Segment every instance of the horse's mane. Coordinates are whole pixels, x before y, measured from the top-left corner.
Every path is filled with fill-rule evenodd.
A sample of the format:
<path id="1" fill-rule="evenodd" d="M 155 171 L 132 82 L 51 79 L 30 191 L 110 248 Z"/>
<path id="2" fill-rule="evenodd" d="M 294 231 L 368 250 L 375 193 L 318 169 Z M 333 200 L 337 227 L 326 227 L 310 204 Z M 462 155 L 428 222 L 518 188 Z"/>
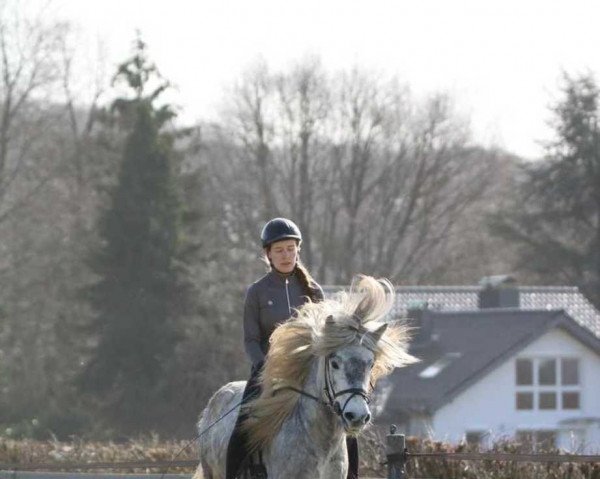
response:
<path id="1" fill-rule="evenodd" d="M 327 356 L 341 347 L 361 343 L 375 353 L 375 361 L 371 375 L 372 383 L 395 368 L 416 361 L 406 351 L 408 337 L 406 325 L 398 321 L 389 325 L 377 343 L 369 333 L 381 326 L 394 301 L 394 290 L 388 280 L 379 280 L 366 276 L 357 276 L 348 293 L 338 293 L 335 298 L 316 303 L 308 302 L 299 309 L 297 317 L 280 325 L 271 336 L 269 350 L 261 377 L 262 387 L 261 396 L 247 404 L 248 417 L 242 426 L 248 435 L 248 442 L 251 450 L 264 447 L 270 443 L 279 431 L 283 422 L 293 410 L 299 398 L 299 394 L 289 389 L 279 390 L 286 386 L 302 389 L 308 376 L 314 358 Z"/>

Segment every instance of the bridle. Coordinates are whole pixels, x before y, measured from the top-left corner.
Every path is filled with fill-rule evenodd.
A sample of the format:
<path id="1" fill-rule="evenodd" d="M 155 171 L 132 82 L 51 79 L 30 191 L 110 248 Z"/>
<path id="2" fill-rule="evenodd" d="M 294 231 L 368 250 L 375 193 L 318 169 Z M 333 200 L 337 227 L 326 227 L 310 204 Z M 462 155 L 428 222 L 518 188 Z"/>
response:
<path id="1" fill-rule="evenodd" d="M 276 392 L 284 390 L 291 390 L 301 395 L 309 398 L 329 408 L 344 421 L 343 416 L 346 408 L 351 399 L 356 396 L 361 396 L 369 405 L 370 401 L 370 396 L 369 392 L 362 388 L 350 388 L 339 391 L 335 391 L 332 383 L 329 363 L 332 355 L 325 357 L 324 378 L 325 385 L 324 390 L 327 401 L 326 401 L 303 390 L 290 386 L 286 386 L 279 388 Z M 340 406 L 340 402 L 335 399 L 344 394 L 350 394 L 342 406 Z M 373 388 L 371 383 L 371 385 L 371 391 Z"/>
<path id="2" fill-rule="evenodd" d="M 330 355 L 325 358 L 325 370 L 324 374 L 325 378 L 325 394 L 328 400 L 328 404 L 339 417 L 343 419 L 343 415 L 346 407 L 350 401 L 355 396 L 361 396 L 369 405 L 370 401 L 370 397 L 369 392 L 361 388 L 350 388 L 339 391 L 335 391 L 332 384 L 331 378 L 330 365 L 329 366 L 331 355 Z M 344 394 L 350 394 L 350 395 L 341 407 L 340 403 L 335 399 Z"/>

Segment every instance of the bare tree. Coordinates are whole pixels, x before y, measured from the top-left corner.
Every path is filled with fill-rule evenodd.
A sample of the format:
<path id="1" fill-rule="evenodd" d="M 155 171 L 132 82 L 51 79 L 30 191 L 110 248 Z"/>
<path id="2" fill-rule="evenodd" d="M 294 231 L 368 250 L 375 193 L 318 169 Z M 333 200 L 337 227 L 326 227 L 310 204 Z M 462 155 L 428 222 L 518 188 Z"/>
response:
<path id="1" fill-rule="evenodd" d="M 416 279 L 427 271 L 419 266 L 425 257 L 431 258 L 437 247 L 453 233 L 453 225 L 463 212 L 465 207 L 480 198 L 489 180 L 485 172 L 485 163 L 477 164 L 477 159 L 468 154 L 467 137 L 463 126 L 453 113 L 449 99 L 444 95 L 435 95 L 423 105 L 409 124 L 410 132 L 384 174 L 389 188 L 381 189 L 386 198 L 376 202 L 389 208 L 380 212 L 386 219 L 380 227 L 378 247 L 375 248 L 377 259 L 373 267 L 386 265 L 381 272 L 399 282 L 405 277 Z"/>
<path id="2" fill-rule="evenodd" d="M 338 223 L 338 227 L 329 229 L 322 243 L 333 245 L 323 250 L 331 253 L 322 261 L 332 263 L 334 281 L 345 282 L 356 272 L 367 272 L 386 276 L 398 282 L 407 278 L 413 281 L 425 275 L 436 249 L 454 233 L 453 226 L 468 205 L 480 199 L 489 179 L 484 164 L 467 153 L 467 130 L 452 109 L 447 95 L 439 94 L 420 104 L 411 99 L 408 89 L 395 80 L 381 82 L 376 78 L 354 72 L 345 82 L 336 82 L 343 87 L 339 105 L 341 120 L 335 120 L 341 131 L 332 150 L 332 167 L 339 171 L 338 182 L 343 216 L 339 218 L 340 208 L 335 208 L 337 216 L 329 221 Z"/>
<path id="3" fill-rule="evenodd" d="M 335 113 L 331 119 L 333 124 L 331 141 L 333 146 L 331 166 L 336 174 L 337 191 L 340 195 L 339 203 L 344 214 L 343 235 L 328 239 L 338 244 L 338 254 L 332 257 L 337 260 L 335 281 L 343 281 L 350 277 L 357 267 L 357 249 L 359 245 L 361 213 L 375 190 L 378 180 L 378 170 L 380 141 L 383 130 L 385 101 L 380 85 L 374 78 L 355 68 L 348 73 L 343 73 L 334 82 L 338 86 L 334 109 Z"/>
<path id="4" fill-rule="evenodd" d="M 468 127 L 455 112 L 450 96 L 440 93 L 422 101 L 415 101 L 407 87 L 395 79 L 385 79 L 357 68 L 328 77 L 315 59 L 309 59 L 289 71 L 273 75 L 261 64 L 244 77 L 233 98 L 235 123 L 230 121 L 229 137 L 242 140 L 228 151 L 235 157 L 228 172 L 214 162 L 219 173 L 221 194 L 229 208 L 224 211 L 242 225 L 253 245 L 260 221 L 276 214 L 289 215 L 299 223 L 307 238 L 302 254 L 322 282 L 346 283 L 357 271 L 383 275 L 402 282 L 430 278 L 432 271 L 439 272 L 444 248 L 459 231 L 456 222 L 481 199 L 491 180 L 490 156 L 481 155 L 469 145 Z"/>
<path id="5" fill-rule="evenodd" d="M 56 53 L 58 44 L 64 33 L 64 24 L 45 20 L 46 9 L 42 9 L 31 16 L 25 17 L 18 2 L 5 2 L 0 11 L 0 222 L 28 201 L 52 176 L 51 172 L 42 167 L 47 156 L 39 152 L 39 147 L 45 136 L 39 133 L 51 126 L 56 110 L 42 103 L 50 98 L 60 76 Z"/>
<path id="6" fill-rule="evenodd" d="M 81 37 L 75 29 L 68 27 L 59 40 L 60 84 L 63 93 L 70 140 L 65 147 L 70 150 L 65 152 L 68 159 L 69 166 L 73 173 L 74 184 L 73 203 L 77 209 L 81 209 L 87 196 L 86 185 L 91 174 L 89 170 L 94 164 L 90 157 L 95 129 L 99 126 L 100 110 L 99 102 L 104 94 L 109 83 L 105 67 L 106 60 L 102 44 L 98 41 L 95 54 L 90 54 L 81 50 Z"/>
<path id="7" fill-rule="evenodd" d="M 326 161 L 322 146 L 325 142 L 324 133 L 324 122 L 328 115 L 330 102 L 326 76 L 317 58 L 307 58 L 293 68 L 289 74 L 280 74 L 277 78 L 278 101 L 276 105 L 278 116 L 277 129 L 280 146 L 276 153 L 282 177 L 276 184 L 284 186 L 278 189 L 279 196 L 286 205 L 286 209 L 302 230 L 306 239 L 303 243 L 303 259 L 310 268 L 313 264 L 312 241 L 312 226 L 315 215 L 315 203 L 321 198 L 318 178 L 322 161 Z"/>
<path id="8" fill-rule="evenodd" d="M 239 134 L 237 138 L 243 145 L 242 153 L 245 166 L 255 179 L 261 201 L 260 215 L 264 220 L 276 215 L 278 210 L 272 187 L 274 176 L 273 168 L 276 166 L 272 159 L 273 119 L 272 94 L 273 90 L 273 81 L 265 63 L 257 63 L 254 68 L 247 72 L 242 82 L 237 86 L 234 94 L 235 110 L 233 119 L 237 124 Z"/>
<path id="9" fill-rule="evenodd" d="M 83 301 L 81 288 L 91 277 L 83 256 L 93 237 L 92 227 L 98 204 L 97 183 L 89 179 L 104 163 L 105 154 L 99 154 L 94 131 L 97 116 L 98 94 L 85 98 L 81 90 L 88 78 L 88 70 L 80 65 L 81 51 L 70 25 L 54 20 L 48 5 L 37 11 L 26 10 L 26 2 L 3 3 L 0 18 L 0 211 L 0 276 L 5 286 L 0 295 L 0 303 L 4 311 L 0 347 L 6 355 L 0 376 L 7 378 L 9 386 L 0 408 L 5 411 L 0 420 L 6 422 L 22 416 L 36 416 L 44 422 L 66 410 L 66 398 L 72 398 L 69 381 L 78 365 L 82 330 L 90 313 Z M 103 87 L 96 82 L 90 90 L 100 92 Z"/>

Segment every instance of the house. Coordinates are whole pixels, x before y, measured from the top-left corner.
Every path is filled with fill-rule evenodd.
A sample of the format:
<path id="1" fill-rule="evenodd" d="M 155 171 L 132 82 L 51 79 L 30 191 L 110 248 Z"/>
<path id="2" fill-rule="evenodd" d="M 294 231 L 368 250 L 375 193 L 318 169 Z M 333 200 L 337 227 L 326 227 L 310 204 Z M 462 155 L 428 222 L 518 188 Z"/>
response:
<path id="1" fill-rule="evenodd" d="M 523 446 L 538 450 L 550 445 L 574 452 L 600 453 L 600 314 L 575 287 L 518 287 L 509 276 L 484 277 L 479 286 L 455 287 L 397 287 L 395 315 L 409 318 L 415 330 L 410 352 L 422 362 L 395 371 L 378 385 L 376 411 L 378 424 L 396 424 L 400 432 L 456 443 L 465 440 L 486 447 L 496 440 L 516 438 Z"/>
<path id="2" fill-rule="evenodd" d="M 534 449 L 553 446 L 576 452 L 600 453 L 600 315 L 576 288 L 517 287 L 509 277 L 487 277 L 479 287 L 447 288 L 398 288 L 396 311 L 408 315 L 415 330 L 410 352 L 421 359 L 420 363 L 397 370 L 378 387 L 378 424 L 396 424 L 406 435 L 419 435 L 456 443 L 463 440 L 488 446 L 495 440 L 513 438 Z"/>

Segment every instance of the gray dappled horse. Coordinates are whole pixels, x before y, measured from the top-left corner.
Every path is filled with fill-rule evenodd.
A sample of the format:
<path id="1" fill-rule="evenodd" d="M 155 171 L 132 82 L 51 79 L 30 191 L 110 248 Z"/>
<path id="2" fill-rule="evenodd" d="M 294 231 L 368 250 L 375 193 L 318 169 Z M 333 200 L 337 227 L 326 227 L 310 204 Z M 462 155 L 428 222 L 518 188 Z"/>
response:
<path id="1" fill-rule="evenodd" d="M 319 303 L 308 303 L 299 310 L 297 317 L 279 326 L 272 335 L 270 347 L 261 378 L 262 394 L 247 405 L 249 417 L 243 425 L 252 451 L 261 451 L 269 479 L 345 479 L 348 466 L 345 436 L 359 434 L 370 421 L 369 393 L 376 380 L 394 368 L 416 361 L 406 351 L 407 333 L 404 324 L 383 322 L 394 301 L 393 289 L 388 281 L 360 275 L 355 280 L 349 292 Z M 228 415 L 200 439 L 200 463 L 193 479 L 220 479 L 224 477 L 227 445 L 239 411 L 235 406 L 240 402 L 245 382 L 239 381 L 226 384 L 214 394 L 200 417 L 198 428 L 200 433 L 234 407 L 234 412 Z"/>

